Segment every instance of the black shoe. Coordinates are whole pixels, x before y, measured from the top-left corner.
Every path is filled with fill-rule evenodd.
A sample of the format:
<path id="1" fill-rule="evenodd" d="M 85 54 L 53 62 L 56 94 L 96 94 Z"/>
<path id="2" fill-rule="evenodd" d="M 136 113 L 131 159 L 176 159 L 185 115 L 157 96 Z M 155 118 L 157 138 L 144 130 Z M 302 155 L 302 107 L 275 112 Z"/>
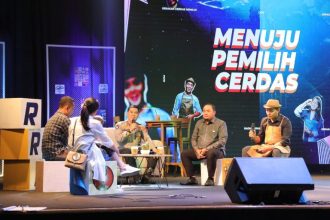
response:
<path id="1" fill-rule="evenodd" d="M 153 180 L 152 179 L 150 176 L 143 176 L 141 179 L 141 184 L 154 184 L 157 183 Z"/>
<path id="2" fill-rule="evenodd" d="M 214 180 L 212 178 L 208 178 L 204 185 L 207 186 L 214 186 Z"/>
<path id="3" fill-rule="evenodd" d="M 138 175 L 134 176 L 126 177 L 120 177 L 119 175 L 118 180 L 118 184 L 123 185 L 131 185 L 138 184 L 140 181 L 140 179 Z"/>
<path id="4" fill-rule="evenodd" d="M 180 182 L 181 185 L 198 185 L 198 182 L 196 178 L 192 177 L 191 177 L 185 182 Z"/>
<path id="5" fill-rule="evenodd" d="M 117 181 L 119 185 L 124 185 L 128 184 L 128 178 L 124 177 L 121 177 L 119 175 L 117 180 L 119 181 Z"/>

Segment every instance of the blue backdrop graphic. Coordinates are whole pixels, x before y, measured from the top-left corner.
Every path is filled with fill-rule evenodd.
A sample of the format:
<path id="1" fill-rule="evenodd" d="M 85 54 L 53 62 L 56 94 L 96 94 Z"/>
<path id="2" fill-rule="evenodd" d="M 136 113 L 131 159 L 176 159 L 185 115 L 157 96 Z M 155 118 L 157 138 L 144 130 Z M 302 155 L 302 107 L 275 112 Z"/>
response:
<path id="1" fill-rule="evenodd" d="M 49 116 L 53 115 L 57 110 L 59 101 L 62 96 L 68 95 L 74 98 L 76 107 L 72 116 L 77 116 L 80 114 L 81 106 L 85 98 L 89 97 L 93 97 L 99 100 L 100 106 L 98 113 L 106 120 L 104 126 L 111 128 L 115 110 L 114 100 L 115 98 L 115 47 L 92 47 L 65 45 L 48 45 L 47 50 L 48 57 L 47 61 L 48 65 L 47 73 L 48 77 L 48 90 Z"/>

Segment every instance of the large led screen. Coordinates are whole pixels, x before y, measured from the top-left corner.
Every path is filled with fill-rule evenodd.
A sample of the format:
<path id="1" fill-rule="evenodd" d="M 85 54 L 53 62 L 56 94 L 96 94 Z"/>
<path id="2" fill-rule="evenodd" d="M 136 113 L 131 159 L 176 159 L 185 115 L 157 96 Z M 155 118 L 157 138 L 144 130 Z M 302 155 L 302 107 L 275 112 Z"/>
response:
<path id="1" fill-rule="evenodd" d="M 293 128 L 293 134 L 291 138 L 291 157 L 303 157 L 308 164 L 330 164 L 330 147 L 325 138 L 330 135 L 330 92 L 328 84 L 330 77 L 330 66 L 328 60 L 330 48 L 330 1 L 301 1 L 297 0 L 283 1 L 249 0 L 245 1 L 229 0 L 198 1 L 186 0 L 167 0 L 155 1 L 142 0 L 130 2 L 125 24 L 127 29 L 125 59 L 125 97 L 126 105 L 135 103 L 148 110 L 149 114 L 144 120 L 148 120 L 159 111 L 165 120 L 172 114 L 176 96 L 184 90 L 185 79 L 193 78 L 196 83 L 193 93 L 202 105 L 210 102 L 216 105 L 218 117 L 226 121 L 229 135 L 227 146 L 228 157 L 241 156 L 241 149 L 251 143 L 247 132 L 252 122 L 259 126 L 261 118 L 266 115 L 263 106 L 269 98 L 278 99 L 282 105 L 281 112 L 291 120 Z"/>

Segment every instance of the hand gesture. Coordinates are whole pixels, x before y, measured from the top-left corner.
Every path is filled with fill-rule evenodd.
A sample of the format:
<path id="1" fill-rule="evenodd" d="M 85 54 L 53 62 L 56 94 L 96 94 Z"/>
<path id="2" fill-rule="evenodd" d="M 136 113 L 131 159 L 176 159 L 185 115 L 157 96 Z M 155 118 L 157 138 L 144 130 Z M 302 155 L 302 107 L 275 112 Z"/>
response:
<path id="1" fill-rule="evenodd" d="M 202 154 L 205 158 L 208 150 L 205 148 L 204 148 L 202 149 L 201 150 L 201 156 Z"/>
<path id="2" fill-rule="evenodd" d="M 304 102 L 305 106 L 307 106 L 311 105 L 312 101 L 312 99 L 308 99 Z"/>
<path id="3" fill-rule="evenodd" d="M 249 136 L 251 139 L 255 139 L 256 135 L 256 131 L 254 130 L 250 130 L 249 132 Z"/>
<path id="4" fill-rule="evenodd" d="M 131 132 L 135 131 L 138 127 L 139 126 L 135 123 L 131 123 L 129 127 L 130 132 Z"/>
<path id="5" fill-rule="evenodd" d="M 256 151 L 258 153 L 262 154 L 266 152 L 265 150 L 266 149 L 262 147 L 258 147 Z"/>
<path id="6" fill-rule="evenodd" d="M 194 114 L 190 114 L 186 116 L 188 119 L 193 119 L 194 118 Z"/>
<path id="7" fill-rule="evenodd" d="M 269 145 L 263 145 L 259 147 L 256 151 L 259 153 L 263 154 L 269 151 L 272 151 L 273 150 L 273 146 Z"/>
<path id="8" fill-rule="evenodd" d="M 202 159 L 206 157 L 207 156 L 203 155 L 203 151 L 202 153 L 203 149 L 197 149 L 199 148 L 195 149 L 195 152 L 197 159 Z"/>

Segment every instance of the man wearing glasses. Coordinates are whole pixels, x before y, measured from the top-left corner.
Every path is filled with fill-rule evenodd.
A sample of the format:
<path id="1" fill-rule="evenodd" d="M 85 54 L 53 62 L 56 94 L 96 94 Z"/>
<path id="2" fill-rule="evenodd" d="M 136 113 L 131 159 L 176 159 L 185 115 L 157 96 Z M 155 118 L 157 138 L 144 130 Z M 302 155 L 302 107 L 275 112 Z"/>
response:
<path id="1" fill-rule="evenodd" d="M 266 116 L 261 121 L 260 128 L 258 136 L 253 128 L 249 132 L 249 136 L 256 145 L 251 146 L 247 146 L 242 149 L 242 157 L 289 157 L 291 151 L 290 146 L 290 138 L 292 134 L 292 126 L 290 120 L 285 116 L 280 113 L 280 109 L 281 105 L 278 100 L 273 99 L 269 99 L 264 106 L 266 112 Z"/>

